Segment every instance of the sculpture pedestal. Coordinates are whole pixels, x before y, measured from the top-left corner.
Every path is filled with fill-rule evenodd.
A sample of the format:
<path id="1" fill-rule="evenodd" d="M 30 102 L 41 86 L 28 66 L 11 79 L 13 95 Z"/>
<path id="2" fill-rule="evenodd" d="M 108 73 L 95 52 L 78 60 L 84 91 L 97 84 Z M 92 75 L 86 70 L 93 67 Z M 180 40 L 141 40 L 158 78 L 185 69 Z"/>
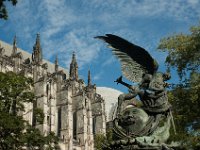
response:
<path id="1" fill-rule="evenodd" d="M 110 147 L 109 149 L 108 147 L 102 150 L 165 150 L 167 149 L 163 149 L 162 147 L 145 147 L 141 148 L 143 147 L 139 147 L 136 145 L 135 145 L 121 146 L 123 145 L 115 147 L 114 147 L 110 149 Z"/>
<path id="2" fill-rule="evenodd" d="M 174 149 L 165 145 L 161 144 L 157 146 L 146 146 L 142 145 L 135 140 L 133 139 L 131 140 L 119 140 L 111 142 L 109 145 L 105 145 L 103 148 L 103 150 L 172 150 Z"/>

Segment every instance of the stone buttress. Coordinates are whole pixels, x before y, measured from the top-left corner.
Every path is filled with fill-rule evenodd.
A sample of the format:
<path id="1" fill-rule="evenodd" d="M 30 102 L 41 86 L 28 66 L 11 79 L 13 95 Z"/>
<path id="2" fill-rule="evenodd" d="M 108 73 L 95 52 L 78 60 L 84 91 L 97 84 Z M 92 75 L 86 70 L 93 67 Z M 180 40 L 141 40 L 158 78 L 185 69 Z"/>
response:
<path id="1" fill-rule="evenodd" d="M 79 79 L 78 72 L 78 65 L 75 53 L 72 54 L 72 58 L 70 66 L 69 74 L 66 74 L 66 70 L 60 67 L 58 63 L 58 58 L 56 55 L 55 63 L 53 64 L 43 59 L 42 51 L 39 34 L 37 34 L 35 43 L 33 47 L 32 56 L 31 54 L 17 48 L 17 44 L 16 35 L 13 41 L 13 45 L 6 44 L 5 42 L 0 41 L 0 71 L 3 72 L 11 71 L 22 74 L 27 77 L 33 78 L 34 83 L 33 90 L 35 94 L 35 98 L 34 103 L 25 103 L 25 112 L 21 112 L 25 120 L 29 121 L 29 124 L 37 128 L 45 135 L 53 131 L 58 136 L 60 140 L 59 144 L 62 150 L 94 150 L 94 134 L 106 134 L 106 128 L 105 103 L 101 96 L 96 93 L 96 85 L 92 85 L 91 81 L 90 70 L 88 74 L 88 82 L 87 86 L 82 79 Z M 40 110 L 44 115 L 44 120 L 40 122 L 36 121 L 35 114 Z"/>

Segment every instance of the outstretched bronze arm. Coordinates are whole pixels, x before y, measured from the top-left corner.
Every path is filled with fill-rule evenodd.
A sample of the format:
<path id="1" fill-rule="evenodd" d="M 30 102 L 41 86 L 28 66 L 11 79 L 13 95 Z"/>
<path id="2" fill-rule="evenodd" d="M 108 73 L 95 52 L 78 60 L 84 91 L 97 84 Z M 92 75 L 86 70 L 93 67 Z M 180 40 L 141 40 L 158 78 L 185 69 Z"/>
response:
<path id="1" fill-rule="evenodd" d="M 120 76 L 120 77 L 116 79 L 117 80 L 113 82 L 117 82 L 118 85 L 119 83 L 125 86 L 130 89 L 132 86 L 129 84 L 122 81 L 122 76 Z"/>

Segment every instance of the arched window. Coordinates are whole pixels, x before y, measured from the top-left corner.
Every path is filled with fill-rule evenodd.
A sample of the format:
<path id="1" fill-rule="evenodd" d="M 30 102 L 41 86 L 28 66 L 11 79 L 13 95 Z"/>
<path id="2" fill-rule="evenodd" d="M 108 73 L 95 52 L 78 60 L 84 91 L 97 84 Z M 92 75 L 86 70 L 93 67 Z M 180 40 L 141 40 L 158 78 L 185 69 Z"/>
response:
<path id="1" fill-rule="evenodd" d="M 58 108 L 58 118 L 57 131 L 58 131 L 57 134 L 58 132 L 57 136 L 60 137 L 61 129 L 61 108 Z"/>
<path id="2" fill-rule="evenodd" d="M 76 110 L 73 114 L 73 137 L 76 141 L 77 139 L 77 114 Z"/>
<path id="3" fill-rule="evenodd" d="M 93 134 L 97 133 L 96 132 L 96 117 L 95 116 L 92 118 L 93 120 L 92 124 L 93 122 Z"/>
<path id="4" fill-rule="evenodd" d="M 47 84 L 46 87 L 46 93 L 48 97 L 49 91 L 49 84 Z"/>
<path id="5" fill-rule="evenodd" d="M 51 124 L 50 117 L 48 114 L 47 119 L 47 124 L 50 125 Z"/>

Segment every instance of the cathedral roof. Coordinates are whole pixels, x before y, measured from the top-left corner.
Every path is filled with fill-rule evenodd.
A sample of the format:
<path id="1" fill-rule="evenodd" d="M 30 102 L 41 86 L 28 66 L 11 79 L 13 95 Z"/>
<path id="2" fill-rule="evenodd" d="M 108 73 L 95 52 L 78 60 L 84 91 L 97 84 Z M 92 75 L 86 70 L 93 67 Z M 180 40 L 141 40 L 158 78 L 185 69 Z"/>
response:
<path id="1" fill-rule="evenodd" d="M 5 50 L 4 54 L 2 55 L 11 56 L 13 49 L 13 45 L 12 45 L 0 40 L 0 46 L 4 48 Z M 29 53 L 26 51 L 19 48 L 17 48 L 17 50 L 19 53 L 20 51 L 23 56 L 23 61 L 29 58 L 31 59 L 32 55 L 33 54 Z M 55 64 L 47 60 L 43 60 L 43 63 L 47 63 L 48 65 L 48 72 L 53 73 L 55 70 Z M 68 70 L 65 68 L 59 67 L 59 70 L 63 70 L 68 76 Z"/>

